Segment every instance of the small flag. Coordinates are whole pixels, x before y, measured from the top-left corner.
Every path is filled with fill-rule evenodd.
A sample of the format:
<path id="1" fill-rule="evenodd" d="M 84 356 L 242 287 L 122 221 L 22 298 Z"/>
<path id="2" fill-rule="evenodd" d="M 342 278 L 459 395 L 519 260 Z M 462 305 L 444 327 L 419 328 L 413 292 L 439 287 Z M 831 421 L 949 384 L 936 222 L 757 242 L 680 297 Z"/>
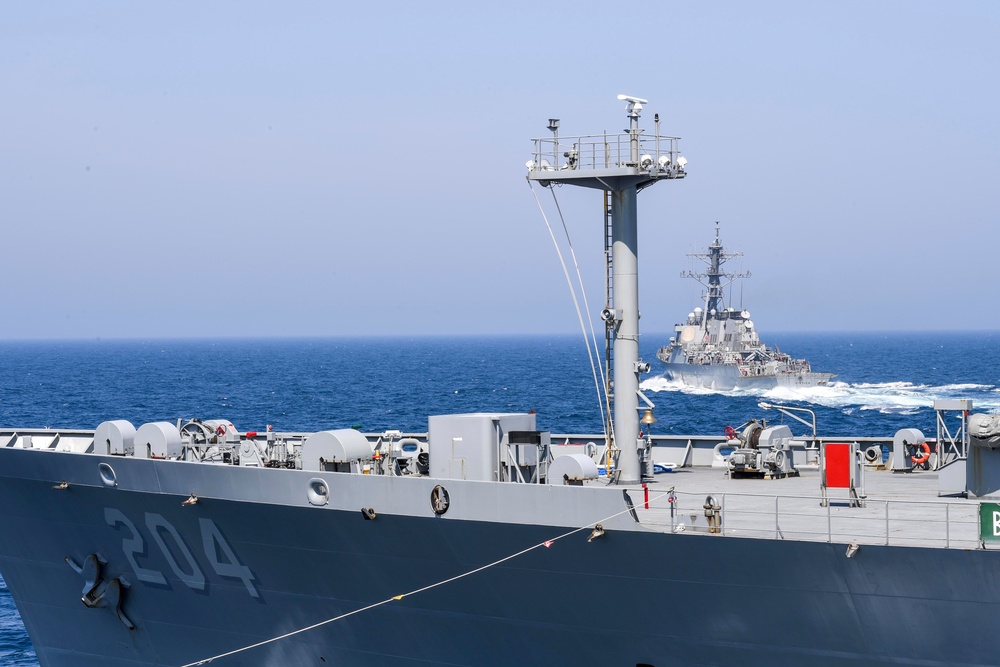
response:
<path id="1" fill-rule="evenodd" d="M 403 597 L 403 595 L 398 595 L 391 598 L 394 600 L 401 600 Z"/>
<path id="2" fill-rule="evenodd" d="M 542 544 L 547 548 L 551 547 L 553 543 L 553 541 L 546 541 Z"/>

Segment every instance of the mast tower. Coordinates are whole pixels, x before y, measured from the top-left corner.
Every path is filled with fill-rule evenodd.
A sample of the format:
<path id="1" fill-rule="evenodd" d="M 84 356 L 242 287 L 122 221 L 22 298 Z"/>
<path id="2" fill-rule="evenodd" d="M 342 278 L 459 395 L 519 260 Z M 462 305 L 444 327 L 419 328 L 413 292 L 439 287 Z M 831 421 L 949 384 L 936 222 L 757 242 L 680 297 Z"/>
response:
<path id="1" fill-rule="evenodd" d="M 686 177 L 686 159 L 679 154 L 679 138 L 659 135 L 659 114 L 654 116 L 655 131 L 650 135 L 639 128 L 640 113 L 647 100 L 620 94 L 618 99 L 626 102 L 629 127 L 625 133 L 558 137 L 559 119 L 550 119 L 548 127 L 553 136 L 534 140 L 534 156 L 528 163 L 528 179 L 547 187 L 560 184 L 603 190 L 611 203 L 611 252 L 613 303 L 608 303 L 600 315 L 613 333 L 613 418 L 618 459 L 616 463 L 617 482 L 624 484 L 639 482 L 642 476 L 642 461 L 646 446 L 639 436 L 639 375 L 649 370 L 649 364 L 639 360 L 639 347 L 637 192 L 660 181 Z"/>

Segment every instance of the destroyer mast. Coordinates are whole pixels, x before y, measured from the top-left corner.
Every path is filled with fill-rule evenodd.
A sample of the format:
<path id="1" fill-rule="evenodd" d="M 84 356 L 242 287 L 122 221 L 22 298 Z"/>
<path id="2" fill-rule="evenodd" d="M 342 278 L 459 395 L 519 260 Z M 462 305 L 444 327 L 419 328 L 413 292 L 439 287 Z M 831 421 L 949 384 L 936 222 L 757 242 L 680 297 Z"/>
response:
<path id="1" fill-rule="evenodd" d="M 626 102 L 629 125 L 627 133 L 576 136 L 559 139 L 559 119 L 550 119 L 548 128 L 554 136 L 534 140 L 535 147 L 533 159 L 528 162 L 528 179 L 547 187 L 557 183 L 602 190 L 607 193 L 611 202 L 613 303 L 608 303 L 601 315 L 613 337 L 613 417 L 615 446 L 617 450 L 616 475 L 618 483 L 627 484 L 640 482 L 646 444 L 639 436 L 639 376 L 650 369 L 639 357 L 637 192 L 660 181 L 686 177 L 686 159 L 680 155 L 677 137 L 659 136 L 659 114 L 654 116 L 654 134 L 644 133 L 639 127 L 640 112 L 648 100 L 619 94 L 618 99 Z"/>
<path id="2" fill-rule="evenodd" d="M 716 234 L 714 243 L 708 247 L 708 254 L 694 253 L 689 253 L 688 256 L 700 259 L 708 265 L 707 273 L 696 273 L 692 271 L 685 271 L 680 274 L 682 278 L 691 278 L 696 280 L 706 287 L 705 306 L 701 329 L 703 333 L 707 330 L 708 319 L 723 311 L 724 303 L 724 288 L 737 279 L 751 278 L 751 273 L 747 271 L 739 273 L 727 273 L 722 270 L 722 264 L 731 259 L 743 256 L 743 252 L 724 253 L 720 238 L 719 222 L 716 220 Z M 722 278 L 729 279 L 724 286 L 722 283 Z"/>

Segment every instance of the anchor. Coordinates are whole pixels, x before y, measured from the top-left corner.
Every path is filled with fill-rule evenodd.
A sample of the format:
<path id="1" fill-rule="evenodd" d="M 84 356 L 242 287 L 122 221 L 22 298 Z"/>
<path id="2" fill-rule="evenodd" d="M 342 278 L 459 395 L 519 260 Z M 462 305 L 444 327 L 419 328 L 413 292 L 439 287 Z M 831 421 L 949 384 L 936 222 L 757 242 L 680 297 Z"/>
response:
<path id="1" fill-rule="evenodd" d="M 64 558 L 65 562 L 76 572 L 83 577 L 84 583 L 81 600 L 88 608 L 108 607 L 113 609 L 119 620 L 130 630 L 135 629 L 135 625 L 124 613 L 121 608 L 121 604 L 125 589 L 130 588 L 130 583 L 123 577 L 117 577 L 105 582 L 102 576 L 102 567 L 107 564 L 107 560 L 99 554 L 91 553 L 84 560 L 83 565 L 79 565 L 69 556 Z"/>

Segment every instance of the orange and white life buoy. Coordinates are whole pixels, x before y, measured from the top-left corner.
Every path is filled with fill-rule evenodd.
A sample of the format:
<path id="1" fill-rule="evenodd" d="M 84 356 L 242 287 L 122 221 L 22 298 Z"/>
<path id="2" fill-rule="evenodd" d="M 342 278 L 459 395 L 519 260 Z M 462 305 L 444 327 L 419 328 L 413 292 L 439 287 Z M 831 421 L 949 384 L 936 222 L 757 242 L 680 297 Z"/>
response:
<path id="1" fill-rule="evenodd" d="M 921 451 L 920 457 L 917 454 L 911 455 L 911 460 L 914 465 L 921 465 L 925 463 L 929 460 L 930 453 L 930 449 L 927 443 L 923 443 L 914 446 Z"/>

